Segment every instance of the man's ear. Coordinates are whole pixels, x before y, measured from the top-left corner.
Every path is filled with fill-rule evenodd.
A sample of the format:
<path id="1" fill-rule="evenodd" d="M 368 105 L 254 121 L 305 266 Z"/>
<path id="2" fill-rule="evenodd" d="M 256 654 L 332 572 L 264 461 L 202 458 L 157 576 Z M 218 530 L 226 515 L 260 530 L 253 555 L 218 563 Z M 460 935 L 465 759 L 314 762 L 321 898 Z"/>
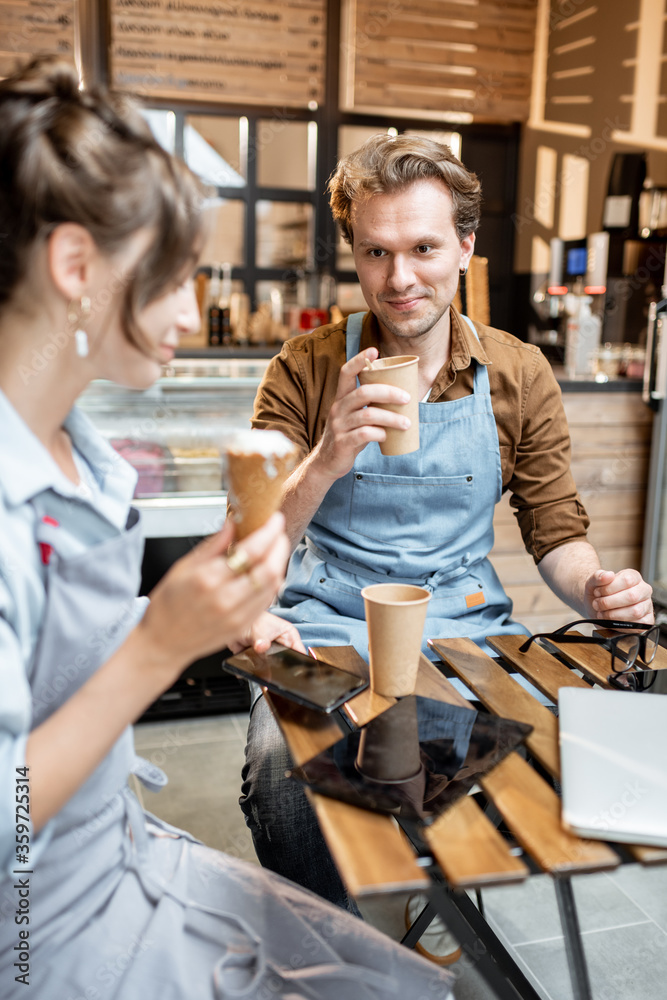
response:
<path id="1" fill-rule="evenodd" d="M 462 240 L 461 241 L 461 257 L 460 268 L 467 268 L 470 262 L 470 259 L 474 252 L 475 242 L 475 233 L 471 233 Z"/>
<path id="2" fill-rule="evenodd" d="M 96 245 L 88 230 L 75 223 L 62 223 L 56 227 L 49 237 L 47 247 L 47 257 L 50 274 L 56 288 L 69 300 L 77 300 L 89 290 L 91 278 L 91 266 L 98 252 Z"/>

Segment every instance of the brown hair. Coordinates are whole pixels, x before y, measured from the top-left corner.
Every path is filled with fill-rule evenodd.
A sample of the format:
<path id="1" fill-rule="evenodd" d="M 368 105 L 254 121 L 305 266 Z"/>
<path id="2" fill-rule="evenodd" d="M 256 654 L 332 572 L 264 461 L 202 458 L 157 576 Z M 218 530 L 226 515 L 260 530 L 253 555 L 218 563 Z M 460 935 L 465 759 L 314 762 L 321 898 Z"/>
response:
<path id="1" fill-rule="evenodd" d="M 353 241 L 351 218 L 352 203 L 376 194 L 391 193 L 421 179 L 434 178 L 442 181 L 449 191 L 453 202 L 453 218 L 459 241 L 477 230 L 481 209 L 481 185 L 475 174 L 470 171 L 453 155 L 448 147 L 430 139 L 407 135 L 392 136 L 384 133 L 372 136 L 357 150 L 342 159 L 329 180 L 328 188 L 333 217 L 340 227 L 343 237 L 350 245 Z"/>
<path id="2" fill-rule="evenodd" d="M 137 322 L 138 312 L 184 275 L 187 267 L 194 267 L 202 242 L 203 188 L 190 170 L 160 147 L 134 103 L 128 98 L 98 90 L 81 90 L 74 66 L 56 57 L 38 57 L 0 83 L 0 311 L 27 274 L 32 249 L 60 223 L 75 222 L 86 229 L 104 254 L 119 252 L 132 235 L 145 227 L 155 230 L 154 240 L 127 284 L 122 313 L 123 328 L 127 339 L 145 353 L 151 353 Z"/>

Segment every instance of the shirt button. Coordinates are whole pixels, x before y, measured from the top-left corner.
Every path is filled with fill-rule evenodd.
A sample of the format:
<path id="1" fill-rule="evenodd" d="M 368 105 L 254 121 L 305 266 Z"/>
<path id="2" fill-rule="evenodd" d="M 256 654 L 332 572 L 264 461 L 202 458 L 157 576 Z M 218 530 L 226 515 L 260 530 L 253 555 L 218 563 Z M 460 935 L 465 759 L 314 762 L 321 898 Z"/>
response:
<path id="1" fill-rule="evenodd" d="M 471 482 L 473 480 L 473 476 L 467 476 L 466 479 L 467 482 Z"/>
<path id="2" fill-rule="evenodd" d="M 358 480 L 362 480 L 363 476 L 362 474 L 357 473 L 356 475 L 355 473 L 355 478 Z"/>

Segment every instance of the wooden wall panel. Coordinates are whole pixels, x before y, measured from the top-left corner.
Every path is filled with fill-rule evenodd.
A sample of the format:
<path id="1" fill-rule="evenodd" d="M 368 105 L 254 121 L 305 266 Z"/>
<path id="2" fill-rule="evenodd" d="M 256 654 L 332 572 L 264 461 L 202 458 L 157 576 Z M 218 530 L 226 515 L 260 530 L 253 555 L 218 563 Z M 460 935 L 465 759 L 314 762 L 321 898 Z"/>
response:
<path id="1" fill-rule="evenodd" d="M 512 0 L 506 3 L 462 0 L 414 0 L 408 4 L 395 0 L 343 0 L 341 105 L 344 109 L 365 113 L 399 112 L 454 121 L 481 121 L 498 122 L 521 121 L 528 119 L 534 46 L 537 0 Z"/>
<path id="2" fill-rule="evenodd" d="M 599 553 L 603 567 L 615 570 L 630 567 L 641 569 L 648 460 L 653 414 L 642 402 L 640 394 L 628 392 L 564 393 L 563 400 L 572 438 L 572 468 L 581 497 L 591 521 L 588 537 Z M 574 619 L 578 616 L 554 595 L 544 583 L 532 558 L 525 550 L 517 521 L 506 494 L 496 508 L 494 519 L 495 543 L 490 558 L 514 605 L 514 617 L 532 631 L 547 631 Z"/>

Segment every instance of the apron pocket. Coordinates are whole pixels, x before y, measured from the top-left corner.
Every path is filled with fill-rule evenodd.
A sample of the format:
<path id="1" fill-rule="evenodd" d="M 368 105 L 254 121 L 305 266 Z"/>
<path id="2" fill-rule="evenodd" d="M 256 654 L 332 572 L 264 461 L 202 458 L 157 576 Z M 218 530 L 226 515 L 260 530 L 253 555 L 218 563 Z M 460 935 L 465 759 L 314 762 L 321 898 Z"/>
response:
<path id="1" fill-rule="evenodd" d="M 487 619 L 492 620 L 503 614 L 511 614 L 512 604 L 497 580 L 495 574 L 487 562 L 487 571 L 477 569 L 450 583 L 441 583 L 434 592 L 428 606 L 426 630 L 430 619 L 456 619 L 468 617 L 470 621 Z"/>
<path id="2" fill-rule="evenodd" d="M 467 526 L 473 499 L 474 478 L 472 474 L 442 477 L 409 477 L 384 475 L 354 471 L 348 528 L 353 532 L 376 541 L 389 542 L 394 546 L 406 549 L 439 549 L 449 541 L 460 537 Z"/>

